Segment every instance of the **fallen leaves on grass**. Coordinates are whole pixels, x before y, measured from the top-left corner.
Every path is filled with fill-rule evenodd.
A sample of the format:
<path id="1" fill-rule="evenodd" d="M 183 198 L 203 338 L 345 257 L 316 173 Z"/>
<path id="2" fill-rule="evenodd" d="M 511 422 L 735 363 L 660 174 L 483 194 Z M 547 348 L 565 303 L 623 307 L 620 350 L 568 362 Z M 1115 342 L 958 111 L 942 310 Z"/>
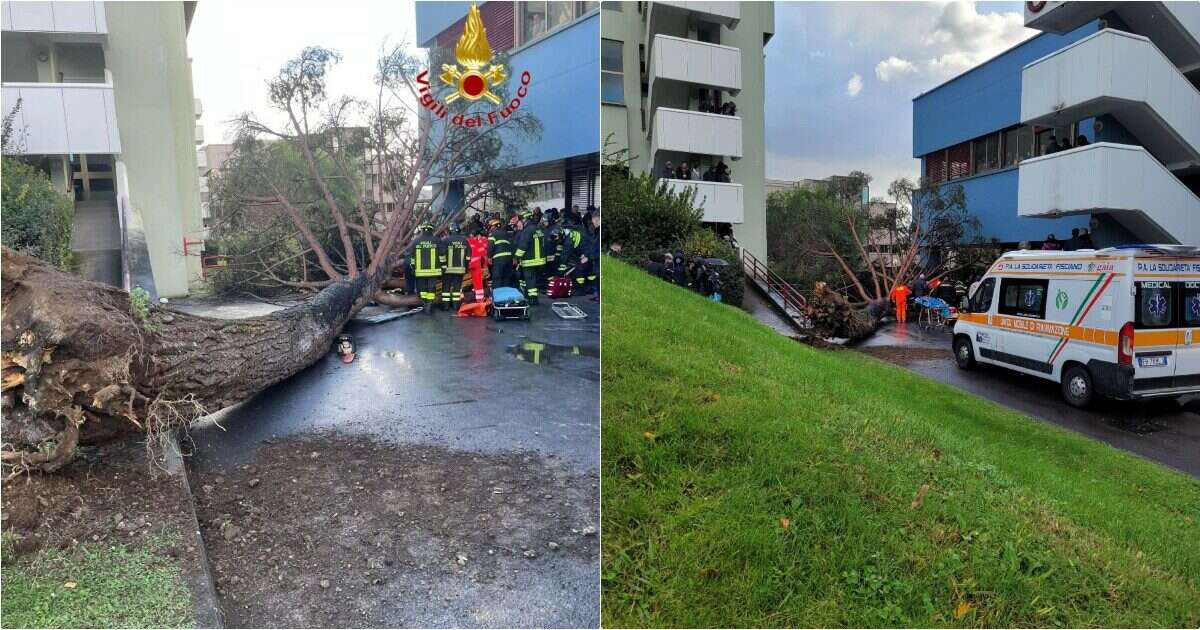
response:
<path id="1" fill-rule="evenodd" d="M 915 510 L 920 508 L 923 504 L 926 497 L 930 489 L 929 484 L 922 484 L 916 494 L 911 504 L 911 509 Z"/>
<path id="2" fill-rule="evenodd" d="M 961 601 L 955 609 L 954 614 L 955 619 L 961 619 L 965 616 L 970 612 L 972 608 L 970 603 L 965 601 Z"/>
<path id="3" fill-rule="evenodd" d="M 714 392 L 710 391 L 705 391 L 700 398 L 701 402 L 707 403 L 711 403 L 719 401 L 721 397 L 719 393 Z"/>
<path id="4" fill-rule="evenodd" d="M 779 519 L 779 524 L 782 529 L 786 530 L 790 528 L 790 519 L 784 517 Z"/>
<path id="5" fill-rule="evenodd" d="M 648 440 L 653 441 L 657 438 L 657 434 L 651 431 L 647 431 L 642 434 L 644 438 Z"/>
<path id="6" fill-rule="evenodd" d="M 73 589 L 77 587 L 77 582 L 73 581 L 68 581 L 63 584 L 64 588 L 71 589 Z"/>

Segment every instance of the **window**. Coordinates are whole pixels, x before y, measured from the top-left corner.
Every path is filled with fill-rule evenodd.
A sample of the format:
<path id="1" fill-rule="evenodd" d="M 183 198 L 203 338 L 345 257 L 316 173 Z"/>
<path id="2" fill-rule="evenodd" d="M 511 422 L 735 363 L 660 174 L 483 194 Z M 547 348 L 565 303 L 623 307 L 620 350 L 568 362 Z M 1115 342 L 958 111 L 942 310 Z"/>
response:
<path id="1" fill-rule="evenodd" d="M 1045 317 L 1045 300 L 1049 281 L 1045 279 L 1006 279 L 1001 280 L 1001 290 L 1002 300 L 997 311 L 1002 314 L 1041 319 Z"/>
<path id="2" fill-rule="evenodd" d="M 981 313 L 985 313 L 989 311 L 993 300 L 995 285 L 995 278 L 986 278 L 979 286 L 974 294 L 971 298 L 970 307 L 970 312 Z"/>
<path id="3" fill-rule="evenodd" d="M 577 6 L 578 16 L 582 17 L 583 16 L 600 6 L 600 1 L 584 1 L 575 3 Z"/>
<path id="4" fill-rule="evenodd" d="M 946 151 L 942 150 L 927 155 L 924 160 L 926 185 L 939 183 L 945 181 L 946 177 Z"/>
<path id="5" fill-rule="evenodd" d="M 623 2 L 619 1 L 614 1 L 606 0 L 601 3 L 602 8 L 605 10 L 609 10 L 619 12 L 623 12 Z"/>
<path id="6" fill-rule="evenodd" d="M 576 4 L 585 4 L 572 2 L 533 1 L 520 3 L 521 44 L 524 44 L 573 21 L 576 15 Z"/>
<path id="7" fill-rule="evenodd" d="M 1003 134 L 1003 155 L 1002 166 L 1007 167 L 1015 165 L 1018 161 L 1018 136 L 1021 130 L 1020 128 L 1015 128 L 1007 130 Z"/>
<path id="8" fill-rule="evenodd" d="M 1200 282 L 1184 282 L 1182 297 L 1183 317 L 1182 315 L 1183 322 L 1186 327 L 1195 327 L 1200 326 Z"/>
<path id="9" fill-rule="evenodd" d="M 1171 283 L 1164 281 L 1145 281 L 1137 283 L 1136 292 L 1137 309 L 1136 314 L 1136 328 L 1161 328 L 1173 326 L 1174 316 L 1173 293 Z"/>
<path id="10" fill-rule="evenodd" d="M 1000 133 L 994 133 L 977 139 L 972 142 L 974 155 L 974 167 L 971 174 L 976 174 L 996 169 L 999 165 L 1000 156 L 999 147 Z"/>
<path id="11" fill-rule="evenodd" d="M 951 147 L 948 151 L 948 179 L 955 179 L 967 176 L 970 172 L 970 143 L 968 142 Z"/>
<path id="12" fill-rule="evenodd" d="M 609 39 L 602 39 L 601 54 L 601 101 L 606 103 L 619 104 L 625 104 L 623 64 L 622 60 L 623 42 Z"/>

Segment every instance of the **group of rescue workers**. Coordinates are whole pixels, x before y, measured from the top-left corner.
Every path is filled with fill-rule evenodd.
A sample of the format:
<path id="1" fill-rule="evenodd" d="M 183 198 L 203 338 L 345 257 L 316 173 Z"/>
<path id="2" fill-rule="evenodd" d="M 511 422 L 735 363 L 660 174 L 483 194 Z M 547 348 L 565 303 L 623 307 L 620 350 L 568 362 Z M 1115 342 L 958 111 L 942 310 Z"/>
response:
<path id="1" fill-rule="evenodd" d="M 440 238 L 431 223 L 420 224 L 410 248 L 405 270 L 407 292 L 418 295 L 426 312 L 432 312 L 434 304 L 440 304 L 441 309 L 458 311 L 465 294 L 471 302 L 481 302 L 489 296 L 483 273 L 487 269 L 491 288 L 508 287 L 520 288 L 530 306 L 539 304 L 539 297 L 547 294 L 548 285 L 569 283 L 571 295 L 592 294 L 598 292 L 599 256 L 599 212 L 591 206 L 583 215 L 575 208 L 561 214 L 555 207 L 544 211 L 537 207 L 513 215 L 506 223 L 497 215 L 492 215 L 485 224 L 479 216 L 467 223 L 465 237 L 463 225 L 451 224 Z M 469 275 L 471 288 L 469 292 L 463 289 L 464 278 Z"/>

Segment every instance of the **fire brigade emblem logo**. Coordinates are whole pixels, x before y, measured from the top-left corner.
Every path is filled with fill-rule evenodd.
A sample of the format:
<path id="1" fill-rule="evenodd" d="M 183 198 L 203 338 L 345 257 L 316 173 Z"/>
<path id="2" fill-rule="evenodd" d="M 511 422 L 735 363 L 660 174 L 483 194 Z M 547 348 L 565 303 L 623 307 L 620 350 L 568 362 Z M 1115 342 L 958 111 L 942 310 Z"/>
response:
<path id="1" fill-rule="evenodd" d="M 500 105 L 500 97 L 491 91 L 492 87 L 502 84 L 508 77 L 505 67 L 501 64 L 491 64 L 493 54 L 480 13 L 476 5 L 472 4 L 465 23 L 463 32 L 455 48 L 455 57 L 458 64 L 443 64 L 440 80 L 455 91 L 446 96 L 444 102 L 450 103 L 460 98 L 464 98 L 471 101 L 486 99 L 494 105 Z"/>
<path id="2" fill-rule="evenodd" d="M 1067 308 L 1069 302 L 1069 298 L 1067 293 L 1061 289 L 1057 291 L 1055 302 L 1058 309 L 1063 310 Z"/>

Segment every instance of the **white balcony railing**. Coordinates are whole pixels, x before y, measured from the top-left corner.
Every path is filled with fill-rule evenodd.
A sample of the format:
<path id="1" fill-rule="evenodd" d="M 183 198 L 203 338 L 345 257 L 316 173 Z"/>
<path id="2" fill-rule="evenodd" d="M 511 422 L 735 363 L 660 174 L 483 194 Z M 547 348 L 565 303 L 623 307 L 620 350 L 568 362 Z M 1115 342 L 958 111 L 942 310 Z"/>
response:
<path id="1" fill-rule="evenodd" d="M 655 151 L 661 150 L 739 158 L 743 156 L 742 139 L 742 120 L 738 117 L 661 107 L 654 110 L 653 139 L 653 147 Z"/>
<path id="2" fill-rule="evenodd" d="M 199 124 L 194 126 L 194 143 L 199 146 L 204 144 L 204 126 Z"/>
<path id="3" fill-rule="evenodd" d="M 107 28 L 104 1 L 23 1 L 19 2 L 5 1 L 0 4 L 0 19 L 3 31 L 62 33 L 101 35 L 107 34 Z"/>
<path id="4" fill-rule="evenodd" d="M 1063 124 L 1103 114 L 1112 114 L 1149 149 L 1165 163 L 1183 168 L 1200 163 L 1200 93 L 1148 38 L 1106 28 L 1025 66 L 1022 73 L 1021 118 L 1025 124 Z"/>
<path id="5" fill-rule="evenodd" d="M 121 149 L 112 84 L 102 83 L 93 84 L 35 83 L 5 83 L 2 87 L 2 105 L 4 114 L 8 115 L 20 99 L 21 109 L 13 123 L 16 145 L 22 154 L 47 155 L 83 153 L 112 154 L 120 153 Z"/>
<path id="6" fill-rule="evenodd" d="M 1190 244 L 1200 243 L 1200 199 L 1141 146 L 1108 143 L 1098 143 L 1026 160 L 1019 165 L 1018 215 L 1032 217 L 1055 217 L 1074 214 L 1109 213 L 1144 242 L 1160 242 Z"/>
<path id="7" fill-rule="evenodd" d="M 736 92 L 742 88 L 741 65 L 741 51 L 737 48 L 666 35 L 656 34 L 652 52 L 652 60 L 649 70 L 649 83 L 664 79 L 700 85 Z"/>
<path id="8" fill-rule="evenodd" d="M 739 184 L 689 180 L 667 179 L 668 188 L 678 192 L 689 187 L 696 190 L 695 206 L 703 211 L 702 221 L 709 222 L 739 224 L 744 222 L 743 186 Z"/>

